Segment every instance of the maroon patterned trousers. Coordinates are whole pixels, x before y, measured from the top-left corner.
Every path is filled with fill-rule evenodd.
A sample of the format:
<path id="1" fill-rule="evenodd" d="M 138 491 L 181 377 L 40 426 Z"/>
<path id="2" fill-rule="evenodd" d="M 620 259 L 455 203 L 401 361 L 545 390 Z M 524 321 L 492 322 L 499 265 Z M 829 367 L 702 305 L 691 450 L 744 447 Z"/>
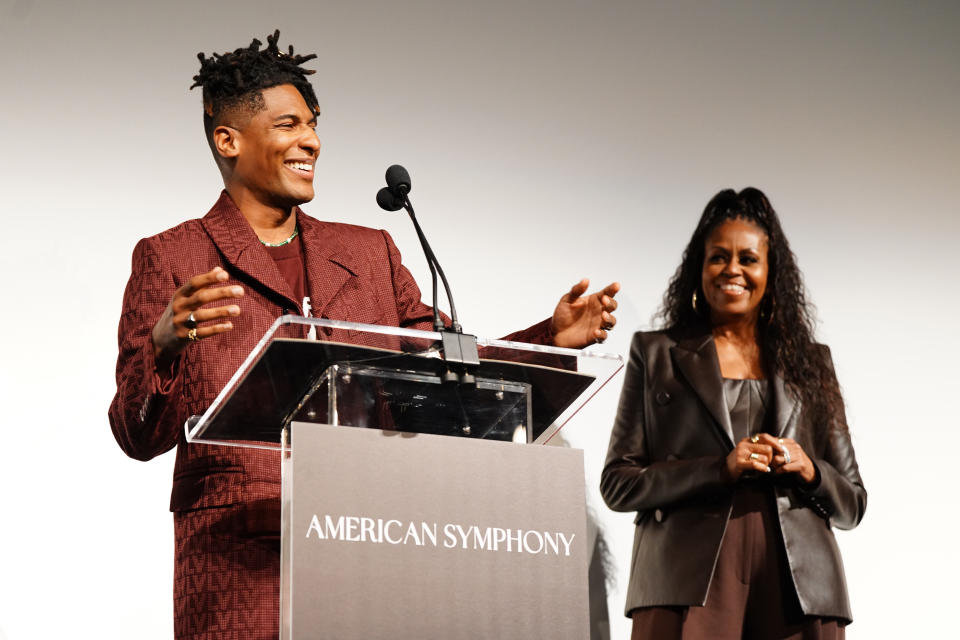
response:
<path id="1" fill-rule="evenodd" d="M 280 505 L 276 499 L 174 513 L 176 548 L 174 584 L 175 636 L 178 640 L 275 640 L 279 637 Z"/>

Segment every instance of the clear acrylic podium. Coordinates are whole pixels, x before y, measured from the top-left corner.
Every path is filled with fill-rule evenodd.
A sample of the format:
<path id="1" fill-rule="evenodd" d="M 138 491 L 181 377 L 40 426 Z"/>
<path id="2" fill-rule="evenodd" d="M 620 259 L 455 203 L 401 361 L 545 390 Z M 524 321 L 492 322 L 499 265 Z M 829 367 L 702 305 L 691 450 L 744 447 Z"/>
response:
<path id="1" fill-rule="evenodd" d="M 380 447 L 372 432 L 419 434 L 432 447 L 454 447 L 454 440 L 435 436 L 457 436 L 459 454 L 472 461 L 475 451 L 461 451 L 465 445 L 484 448 L 477 455 L 493 455 L 491 464 L 527 465 L 510 456 L 524 453 L 514 448 L 526 444 L 546 444 L 624 365 L 619 355 L 479 338 L 479 365 L 466 368 L 443 358 L 439 348 L 441 333 L 284 315 L 273 324 L 202 417 L 190 420 L 185 427 L 188 442 L 275 449 L 280 453 L 282 485 L 280 638 L 306 637 L 300 632 L 291 633 L 295 590 L 303 588 L 295 577 L 308 553 L 301 551 L 303 526 L 295 523 L 295 507 L 306 484 L 296 464 L 323 467 L 323 449 L 311 449 L 321 459 L 307 462 L 294 455 L 296 434 L 308 434 L 306 423 L 344 427 L 366 427 L 372 431 L 358 447 Z M 514 531 L 495 527 L 481 539 L 491 552 L 496 531 Z M 573 504 L 579 504 L 579 520 L 584 520 L 582 489 Z M 491 515 L 467 514 L 471 521 L 497 517 L 495 508 Z M 409 634 L 438 633 L 437 629 L 421 626 Z M 502 441 L 497 445 L 467 444 L 462 440 Z M 310 488 L 310 495 L 335 489 L 325 486 Z M 363 435 L 336 430 L 337 438 Z M 582 485 L 582 457 L 579 474 L 571 486 Z M 407 637 L 394 626 L 390 628 L 392 637 Z M 336 477 L 322 481 L 327 485 L 338 482 Z M 347 551 L 363 546 L 346 544 Z M 341 572 L 337 585 L 346 580 Z M 484 478 L 492 486 L 497 479 Z"/>

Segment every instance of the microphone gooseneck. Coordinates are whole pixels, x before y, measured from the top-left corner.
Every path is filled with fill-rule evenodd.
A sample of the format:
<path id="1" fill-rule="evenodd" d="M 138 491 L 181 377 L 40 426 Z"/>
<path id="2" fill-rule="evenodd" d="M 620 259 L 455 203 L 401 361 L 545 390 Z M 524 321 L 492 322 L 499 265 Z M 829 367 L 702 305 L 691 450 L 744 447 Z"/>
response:
<path id="1" fill-rule="evenodd" d="M 385 178 L 387 186 L 380 189 L 377 193 L 376 199 L 379 206 L 386 211 L 396 211 L 402 208 L 406 209 L 412 221 L 426 258 L 431 273 L 432 289 L 432 306 L 434 331 L 442 332 L 445 328 L 439 312 L 438 301 L 437 265 L 435 257 L 419 225 L 407 196 L 411 188 L 411 182 L 409 174 L 405 168 L 399 165 L 391 165 L 386 171 Z"/>
<path id="2" fill-rule="evenodd" d="M 379 206 L 388 211 L 396 211 L 402 208 L 406 210 L 419 239 L 431 271 L 433 290 L 433 315 L 434 329 L 441 334 L 443 356 L 448 362 L 456 364 L 462 371 L 459 375 L 448 369 L 444 382 L 460 382 L 466 384 L 476 384 L 474 379 L 468 368 L 479 365 L 476 336 L 463 334 L 449 283 L 417 219 L 409 197 L 412 184 L 409 174 L 402 165 L 391 165 L 386 171 L 385 176 L 386 186 L 378 191 L 376 199 Z M 451 331 L 446 330 L 438 310 L 438 294 L 437 279 L 439 273 L 451 310 Z"/>
<path id="3" fill-rule="evenodd" d="M 405 197 L 403 206 L 407 212 L 414 226 L 428 260 L 434 273 L 434 308 L 438 318 L 436 299 L 436 276 L 438 273 L 443 286 L 450 306 L 451 314 L 451 328 L 458 333 L 462 333 L 462 328 L 459 323 L 455 305 L 449 284 L 441 266 L 427 240 L 417 219 L 409 198 Z M 443 325 L 441 320 L 437 331 L 443 330 Z M 435 317 L 435 327 L 437 323 Z"/>

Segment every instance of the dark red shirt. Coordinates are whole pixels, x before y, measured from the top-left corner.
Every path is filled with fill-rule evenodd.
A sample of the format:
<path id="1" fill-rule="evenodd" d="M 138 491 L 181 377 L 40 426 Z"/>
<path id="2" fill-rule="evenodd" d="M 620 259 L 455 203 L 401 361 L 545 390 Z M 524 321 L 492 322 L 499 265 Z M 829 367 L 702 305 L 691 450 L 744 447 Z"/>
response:
<path id="1" fill-rule="evenodd" d="M 273 259 L 282 275 L 291 288 L 301 304 L 306 294 L 305 268 L 301 242 L 299 233 L 291 242 L 279 247 L 264 246 L 268 253 Z"/>

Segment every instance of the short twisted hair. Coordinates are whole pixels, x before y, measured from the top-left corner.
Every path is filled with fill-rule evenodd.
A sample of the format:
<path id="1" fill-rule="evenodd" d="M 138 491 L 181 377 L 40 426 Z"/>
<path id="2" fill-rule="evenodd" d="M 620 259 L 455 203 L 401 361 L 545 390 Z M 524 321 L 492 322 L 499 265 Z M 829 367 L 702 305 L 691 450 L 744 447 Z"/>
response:
<path id="1" fill-rule="evenodd" d="M 267 48 L 261 49 L 262 42 L 254 38 L 249 46 L 221 54 L 214 53 L 208 58 L 203 52 L 197 53 L 201 68 L 190 88 L 201 87 L 204 107 L 204 126 L 209 140 L 214 128 L 222 122 L 225 115 L 241 110 L 254 113 L 264 108 L 262 90 L 280 85 L 291 84 L 298 90 L 310 110 L 315 114 L 321 112 L 312 86 L 306 77 L 316 71 L 302 68 L 302 64 L 317 57 L 316 54 L 296 55 L 292 44 L 285 53 L 278 48 L 279 30 L 267 36 Z"/>

